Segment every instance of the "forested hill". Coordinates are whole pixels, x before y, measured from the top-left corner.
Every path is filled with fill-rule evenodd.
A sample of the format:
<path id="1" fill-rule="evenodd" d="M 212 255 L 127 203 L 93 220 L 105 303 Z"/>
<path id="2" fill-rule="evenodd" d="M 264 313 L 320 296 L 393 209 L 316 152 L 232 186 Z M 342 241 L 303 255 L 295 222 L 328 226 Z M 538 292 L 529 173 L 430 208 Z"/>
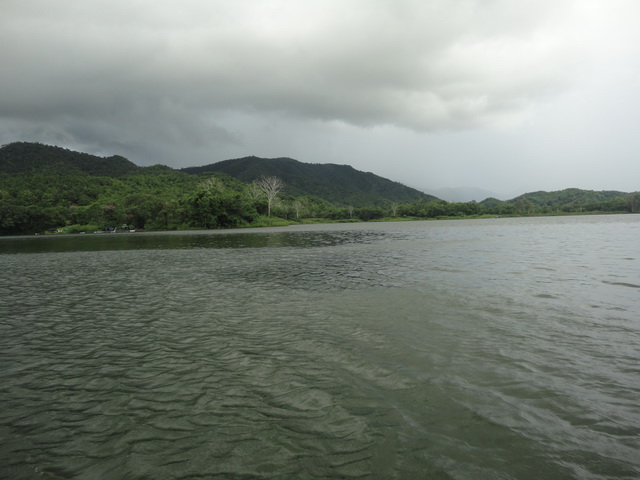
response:
<path id="1" fill-rule="evenodd" d="M 606 192 L 572 189 L 553 192 L 533 192 L 505 202 L 493 198 L 481 202 L 449 203 L 371 173 L 360 172 L 347 165 L 321 164 L 305 164 L 292 159 L 262 159 L 254 157 L 225 161 L 206 166 L 177 170 L 164 166 L 140 167 L 119 155 L 105 158 L 52 146 L 29 143 L 13 143 L 0 147 L 0 236 L 48 232 L 93 232 L 111 228 L 159 230 L 272 225 L 276 222 L 335 221 L 366 221 L 384 218 L 443 218 L 490 215 L 526 215 L 587 213 L 640 212 L 640 193 Z M 278 177 L 286 182 L 286 188 L 271 200 L 266 190 L 251 182 L 262 175 Z"/>
<path id="2" fill-rule="evenodd" d="M 0 150 L 0 173 L 15 174 L 57 174 L 74 175 L 83 174 L 96 176 L 117 177 L 134 173 L 142 168 L 121 156 L 101 157 L 85 153 L 78 152 L 55 146 L 51 146 L 38 143 L 14 142 L 3 146 Z"/>
<path id="3" fill-rule="evenodd" d="M 637 195 L 633 196 L 627 193 L 618 191 L 598 191 L 569 188 L 557 191 L 537 191 L 524 194 L 507 201 L 501 201 L 494 198 L 485 199 L 480 204 L 489 209 L 494 209 L 504 208 L 506 213 L 510 208 L 513 212 L 530 214 L 541 213 L 570 212 L 607 211 L 622 211 L 626 208 L 631 208 L 632 204 L 636 201 Z M 630 211 L 636 211 L 635 207 Z"/>
<path id="4" fill-rule="evenodd" d="M 371 173 L 359 171 L 348 165 L 326 164 L 308 164 L 289 158 L 261 158 L 253 156 L 237 159 L 227 160 L 205 166 L 185 168 L 181 171 L 193 174 L 200 174 L 208 172 L 221 172 L 245 182 L 249 183 L 262 176 L 277 176 L 285 182 L 285 193 L 295 196 L 309 195 L 318 197 L 335 204 L 356 206 L 379 205 L 389 202 L 405 203 L 414 202 L 421 199 L 427 201 L 439 200 L 435 197 Z"/>
<path id="5" fill-rule="evenodd" d="M 527 193 L 510 200 L 514 203 L 519 201 L 531 203 L 538 206 L 558 206 L 583 205 L 608 201 L 625 196 L 626 193 L 618 191 L 600 191 L 586 190 L 575 188 L 568 188 L 563 190 L 550 192 L 542 191 Z"/>

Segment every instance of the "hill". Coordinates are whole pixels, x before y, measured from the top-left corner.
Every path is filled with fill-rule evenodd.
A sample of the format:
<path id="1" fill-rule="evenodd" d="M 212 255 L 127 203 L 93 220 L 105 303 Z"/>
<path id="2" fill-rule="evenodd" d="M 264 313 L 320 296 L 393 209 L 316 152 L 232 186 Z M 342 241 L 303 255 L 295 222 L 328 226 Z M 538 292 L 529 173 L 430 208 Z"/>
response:
<path id="1" fill-rule="evenodd" d="M 97 176 L 118 177 L 136 172 L 142 169 L 122 156 L 100 157 L 86 153 L 76 152 L 60 147 L 28 142 L 16 142 L 5 145 L 0 148 L 0 173 L 15 174 L 29 174 L 33 173 L 46 174 L 76 175 L 80 174 Z"/>
<path id="2" fill-rule="evenodd" d="M 488 198 L 479 203 L 489 211 L 501 213 L 535 214 L 561 212 L 569 213 L 578 212 L 591 212 L 602 211 L 606 212 L 623 211 L 629 211 L 631 194 L 618 191 L 598 191 L 569 188 L 551 192 L 541 191 L 526 193 L 506 201 L 502 201 L 495 198 Z"/>
<path id="3" fill-rule="evenodd" d="M 201 228 L 219 228 L 266 225 L 323 220 L 350 221 L 367 221 L 386 217 L 407 218 L 443 218 L 490 215 L 528 215 L 573 213 L 640 212 L 640 193 L 626 194 L 622 192 L 570 189 L 554 192 L 533 192 L 505 201 L 489 198 L 482 202 L 449 203 L 374 174 L 358 171 L 347 165 L 321 164 L 305 164 L 289 158 L 269 159 L 250 157 L 180 171 L 164 166 L 139 167 L 123 157 L 115 156 L 105 158 L 42 144 L 14 143 L 0 148 L 0 235 L 10 235 L 47 232 L 90 232 L 106 228 L 163 230 Z M 287 181 L 287 188 L 272 205 L 263 192 L 248 183 L 262 175 L 273 175 Z"/>
<path id="4" fill-rule="evenodd" d="M 519 201 L 531 203 L 538 206 L 557 207 L 555 206 L 585 205 L 610 201 L 617 198 L 626 197 L 627 193 L 616 191 L 600 191 L 586 190 L 575 188 L 569 188 L 564 190 L 548 192 L 544 191 L 539 191 L 527 193 L 514 198 L 510 202 L 515 203 Z"/>
<path id="5" fill-rule="evenodd" d="M 253 156 L 237 159 L 227 160 L 205 166 L 184 168 L 183 173 L 200 174 L 219 171 L 249 184 L 261 176 L 277 176 L 286 183 L 285 193 L 294 196 L 311 195 L 337 205 L 350 205 L 354 206 L 379 205 L 390 202 L 405 203 L 414 202 L 421 199 L 427 201 L 437 200 L 437 198 L 401 184 L 368 172 L 359 171 L 348 165 L 326 164 L 308 164 L 289 158 L 261 158 Z"/>

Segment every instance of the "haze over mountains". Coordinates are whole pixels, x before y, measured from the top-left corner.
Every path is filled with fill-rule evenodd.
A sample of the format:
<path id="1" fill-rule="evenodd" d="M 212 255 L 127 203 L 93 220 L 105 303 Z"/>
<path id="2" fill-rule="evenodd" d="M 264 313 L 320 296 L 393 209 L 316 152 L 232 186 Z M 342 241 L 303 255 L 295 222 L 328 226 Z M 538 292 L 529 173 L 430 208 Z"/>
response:
<path id="1" fill-rule="evenodd" d="M 438 188 L 422 187 L 417 189 L 435 196 L 438 198 L 451 202 L 464 202 L 475 201 L 479 202 L 489 198 L 496 198 L 502 200 L 507 200 L 514 197 L 523 192 L 515 192 L 511 194 L 498 193 L 493 191 L 470 186 L 462 186 L 458 187 L 446 187 Z"/>

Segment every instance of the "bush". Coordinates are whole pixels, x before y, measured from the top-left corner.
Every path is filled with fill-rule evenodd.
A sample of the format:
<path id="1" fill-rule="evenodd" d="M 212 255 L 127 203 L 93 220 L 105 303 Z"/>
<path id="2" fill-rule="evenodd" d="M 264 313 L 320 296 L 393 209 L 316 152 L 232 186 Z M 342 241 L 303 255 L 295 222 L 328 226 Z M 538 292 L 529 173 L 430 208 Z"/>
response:
<path id="1" fill-rule="evenodd" d="M 70 225 L 66 226 L 63 230 L 64 233 L 79 233 L 83 232 L 92 233 L 100 229 L 99 228 L 98 225 L 94 225 L 90 224 L 84 225 L 76 224 L 74 225 Z"/>

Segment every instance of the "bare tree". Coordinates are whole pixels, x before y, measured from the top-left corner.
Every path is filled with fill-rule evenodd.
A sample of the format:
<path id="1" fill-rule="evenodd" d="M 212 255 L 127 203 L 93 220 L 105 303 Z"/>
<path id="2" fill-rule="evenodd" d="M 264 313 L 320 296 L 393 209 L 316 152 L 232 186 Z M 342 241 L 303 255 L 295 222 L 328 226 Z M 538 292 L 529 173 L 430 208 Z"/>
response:
<path id="1" fill-rule="evenodd" d="M 280 191 L 284 188 L 285 184 L 284 181 L 277 177 L 273 176 L 262 176 L 253 182 L 264 194 L 267 200 L 268 210 L 268 216 L 270 216 L 271 208 L 273 203 Z"/>

